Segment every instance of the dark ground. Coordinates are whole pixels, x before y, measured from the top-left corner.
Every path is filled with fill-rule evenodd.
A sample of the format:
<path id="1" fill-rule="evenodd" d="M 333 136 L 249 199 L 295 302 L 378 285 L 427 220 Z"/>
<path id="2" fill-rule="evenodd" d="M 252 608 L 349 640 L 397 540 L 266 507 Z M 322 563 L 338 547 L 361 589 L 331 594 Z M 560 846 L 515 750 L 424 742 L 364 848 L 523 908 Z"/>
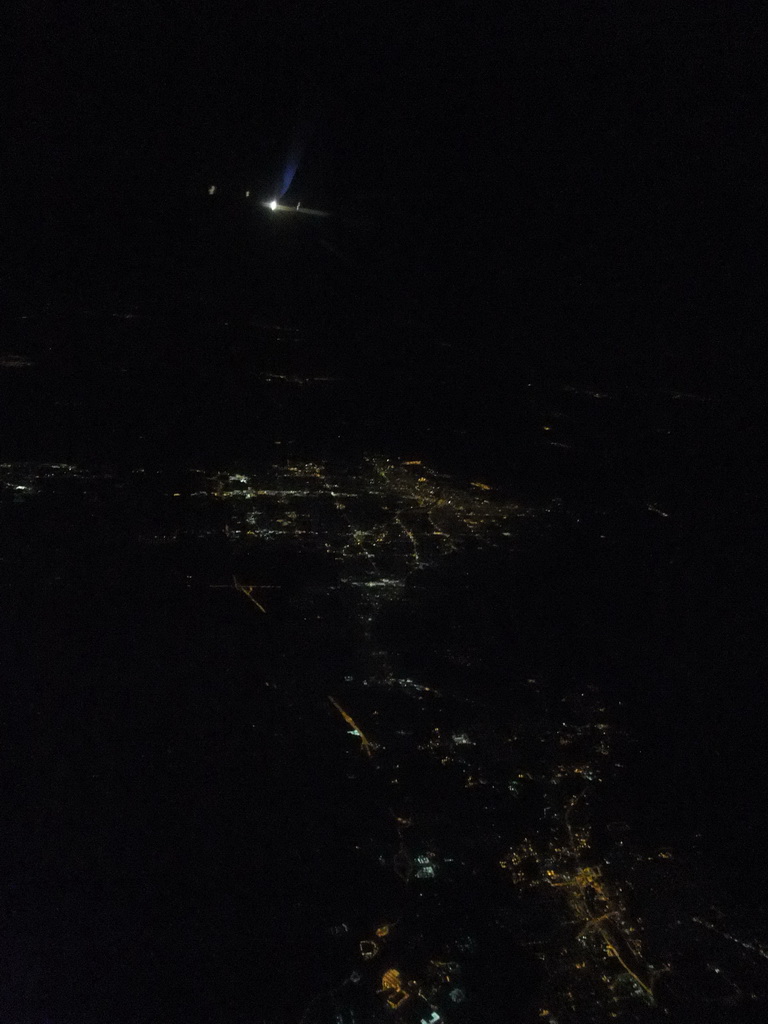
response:
<path id="1" fill-rule="evenodd" d="M 562 528 L 549 529 L 510 565 L 480 561 L 461 595 L 448 588 L 449 609 L 437 604 L 414 637 L 408 617 L 398 626 L 403 653 L 465 636 L 491 677 L 545 676 L 554 693 L 595 683 L 627 735 L 612 813 L 631 823 L 639 847 L 673 846 L 690 863 L 717 904 L 761 913 L 768 902 L 758 839 L 764 829 L 766 778 L 761 742 L 767 714 L 760 679 L 755 453 L 748 439 L 750 396 L 708 389 L 674 398 L 667 378 L 584 375 L 549 360 L 506 360 L 501 374 L 468 325 L 446 334 L 443 324 L 368 320 L 325 306 L 323 329 L 311 330 L 307 312 L 276 331 L 267 317 L 141 313 L 128 320 L 100 311 L 67 310 L 5 323 L 13 348 L 35 365 L 4 370 L 3 461 L 64 461 L 121 468 L 252 468 L 284 454 L 354 463 L 364 451 L 423 458 L 443 472 L 489 480 L 522 501 L 559 503 Z M 66 504 L 6 511 L 2 640 L 6 664 L 5 833 L 7 1007 L 27 1021 L 170 1018 L 248 1020 L 255 1005 L 265 1020 L 294 1020 L 330 966 L 318 936 L 367 890 L 364 864 L 338 862 L 338 843 L 362 831 L 371 806 L 357 808 L 351 821 L 333 809 L 347 782 L 319 703 L 339 680 L 350 657 L 343 624 L 309 637 L 288 604 L 278 625 L 256 645 L 248 607 L 200 586 L 200 580 L 229 574 L 231 555 L 220 542 L 167 552 L 137 549 L 132 530 L 168 521 L 148 497 L 104 512 Z M 265 381 L 264 372 L 336 378 L 306 385 Z M 263 678 L 291 680 L 291 698 L 259 690 Z"/>

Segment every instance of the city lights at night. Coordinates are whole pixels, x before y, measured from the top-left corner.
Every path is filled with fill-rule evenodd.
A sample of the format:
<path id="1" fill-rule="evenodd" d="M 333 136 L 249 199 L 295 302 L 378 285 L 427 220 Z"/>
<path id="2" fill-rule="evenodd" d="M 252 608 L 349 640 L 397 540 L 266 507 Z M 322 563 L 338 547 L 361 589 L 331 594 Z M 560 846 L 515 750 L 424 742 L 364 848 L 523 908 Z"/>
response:
<path id="1" fill-rule="evenodd" d="M 2 658 L 2 1024 L 764 1024 L 768 1017 L 768 790 L 764 556 L 762 336 L 764 329 L 762 109 L 757 86 L 764 38 L 748 5 L 513 5 L 486 1 L 397 5 L 176 5 L 97 5 L 75 0 L 65 13 L 51 3 L 10 5 L 7 56 L 0 368 L 0 651 Z"/>

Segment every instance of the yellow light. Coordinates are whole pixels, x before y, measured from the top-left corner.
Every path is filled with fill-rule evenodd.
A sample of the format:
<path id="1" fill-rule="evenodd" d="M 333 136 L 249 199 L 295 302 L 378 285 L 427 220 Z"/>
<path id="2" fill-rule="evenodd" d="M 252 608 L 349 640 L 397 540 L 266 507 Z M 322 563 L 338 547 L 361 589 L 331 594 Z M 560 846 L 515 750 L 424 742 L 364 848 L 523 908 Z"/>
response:
<path id="1" fill-rule="evenodd" d="M 269 208 L 274 212 L 277 208 L 277 201 L 278 200 L 274 199 L 269 203 Z"/>

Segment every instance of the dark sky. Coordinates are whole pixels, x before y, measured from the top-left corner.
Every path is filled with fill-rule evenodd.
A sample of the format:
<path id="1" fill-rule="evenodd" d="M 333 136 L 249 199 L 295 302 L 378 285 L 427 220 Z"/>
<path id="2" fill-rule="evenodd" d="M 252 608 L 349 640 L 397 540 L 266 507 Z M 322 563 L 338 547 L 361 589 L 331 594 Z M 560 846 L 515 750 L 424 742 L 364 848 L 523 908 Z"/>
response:
<path id="1" fill-rule="evenodd" d="M 409 165 L 418 184 L 435 185 L 451 170 L 438 162 L 450 153 L 463 166 L 452 169 L 480 174 L 497 185 L 503 161 L 564 182 L 631 174 L 691 174 L 696 163 L 701 175 L 744 173 L 738 156 L 758 130 L 757 91 L 761 76 L 759 31 L 749 6 L 607 3 L 391 3 L 371 13 L 365 5 L 260 5 L 168 2 L 160 5 L 144 0 L 106 4 L 82 0 L 67 6 L 48 0 L 29 0 L 17 6 L 10 122 L 15 143 L 49 162 L 58 146 L 97 168 L 152 165 L 154 154 L 179 159 L 183 171 L 242 168 L 253 173 L 263 151 L 290 133 L 292 121 L 303 115 L 325 118 L 335 140 L 347 138 L 351 155 L 370 157 L 365 172 L 399 177 Z M 708 150 L 707 139 L 735 150 L 728 154 Z M 434 154 L 420 170 L 418 157 Z"/>
<path id="2" fill-rule="evenodd" d="M 728 321 L 758 300 L 758 207 L 766 138 L 759 100 L 765 49 L 755 5 L 606 2 L 455 2 L 381 5 L 181 3 L 27 0 L 16 7 L 10 39 L 5 218 L 12 263 L 33 267 L 45 238 L 58 253 L 76 238 L 110 236 L 116 224 L 154 216 L 210 182 L 271 190 L 298 130 L 309 139 L 294 188 L 307 198 L 341 209 L 367 196 L 372 203 L 396 195 L 404 232 L 413 217 L 416 270 L 438 249 L 490 270 L 492 301 L 503 301 L 506 280 L 520 269 L 527 281 L 517 300 L 549 280 L 563 320 L 582 315 L 597 326 L 617 317 L 626 328 L 649 305 L 662 321 L 683 308 L 709 323 L 718 303 Z"/>

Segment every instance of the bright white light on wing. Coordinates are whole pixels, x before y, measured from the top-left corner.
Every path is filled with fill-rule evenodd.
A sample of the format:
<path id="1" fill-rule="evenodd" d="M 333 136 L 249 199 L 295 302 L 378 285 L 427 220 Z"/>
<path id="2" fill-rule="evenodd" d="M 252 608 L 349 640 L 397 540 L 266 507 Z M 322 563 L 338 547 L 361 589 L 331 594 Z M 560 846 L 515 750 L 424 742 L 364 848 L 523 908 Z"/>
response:
<path id="1" fill-rule="evenodd" d="M 305 207 L 299 202 L 295 206 L 281 203 L 279 199 L 275 198 L 270 201 L 262 201 L 263 207 L 269 209 L 274 212 L 280 212 L 281 216 L 288 215 L 292 213 L 298 213 L 302 215 L 309 215 L 318 217 L 326 217 L 331 215 L 328 212 Z"/>

